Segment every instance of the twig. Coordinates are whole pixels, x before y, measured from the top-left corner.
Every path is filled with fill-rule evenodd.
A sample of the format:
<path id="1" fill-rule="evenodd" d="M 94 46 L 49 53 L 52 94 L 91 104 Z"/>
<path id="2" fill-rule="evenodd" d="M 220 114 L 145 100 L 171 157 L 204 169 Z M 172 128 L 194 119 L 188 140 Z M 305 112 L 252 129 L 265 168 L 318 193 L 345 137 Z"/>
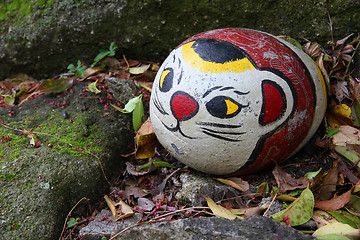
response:
<path id="1" fill-rule="evenodd" d="M 65 220 L 63 228 L 59 238 L 59 240 L 61 240 L 63 234 L 66 228 L 66 225 L 69 217 L 73 211 L 77 206 L 77 204 L 78 206 L 80 202 L 84 200 L 88 200 L 88 199 L 84 197 L 78 201 L 73 207 L 68 214 Z"/>
<path id="2" fill-rule="evenodd" d="M 329 11 L 326 3 L 326 10 L 328 15 L 329 21 L 330 30 L 331 38 L 332 43 L 334 43 L 333 31 L 332 22 Z"/>
<path id="3" fill-rule="evenodd" d="M 263 216 L 265 216 L 271 207 L 273 203 L 277 196 L 277 193 L 276 193 L 271 202 L 269 206 L 264 213 Z"/>
<path id="4" fill-rule="evenodd" d="M 354 51 L 348 64 L 345 72 L 345 77 L 347 75 L 350 65 L 355 55 L 355 54 L 358 49 L 360 45 L 359 35 L 358 37 L 358 43 Z"/>

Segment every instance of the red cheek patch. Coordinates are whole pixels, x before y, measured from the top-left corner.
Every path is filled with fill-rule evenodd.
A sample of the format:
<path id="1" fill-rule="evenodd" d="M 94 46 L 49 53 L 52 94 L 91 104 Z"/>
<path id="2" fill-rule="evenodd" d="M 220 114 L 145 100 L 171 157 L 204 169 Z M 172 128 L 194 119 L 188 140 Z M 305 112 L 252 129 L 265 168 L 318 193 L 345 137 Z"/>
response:
<path id="1" fill-rule="evenodd" d="M 283 90 L 279 85 L 272 81 L 268 80 L 264 80 L 262 83 L 262 89 L 263 103 L 259 120 L 259 124 L 263 126 L 273 122 L 281 118 L 285 111 L 286 107 L 286 98 L 285 94 Z"/>

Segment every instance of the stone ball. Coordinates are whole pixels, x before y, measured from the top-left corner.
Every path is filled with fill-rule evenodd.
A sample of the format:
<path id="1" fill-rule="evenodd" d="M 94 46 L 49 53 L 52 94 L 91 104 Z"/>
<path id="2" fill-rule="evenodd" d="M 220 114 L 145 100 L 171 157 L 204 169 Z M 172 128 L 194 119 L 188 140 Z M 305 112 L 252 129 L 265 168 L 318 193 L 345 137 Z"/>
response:
<path id="1" fill-rule="evenodd" d="M 300 49 L 284 40 L 267 33 L 243 28 L 227 28 L 204 32 L 187 39 L 171 52 L 160 68 L 154 81 L 150 104 L 150 117 L 156 135 L 160 143 L 177 159 L 190 167 L 206 173 L 221 175 L 239 175 L 253 173 L 267 168 L 288 158 L 300 150 L 313 135 L 322 121 L 326 108 L 326 87 L 320 71 L 312 59 Z"/>

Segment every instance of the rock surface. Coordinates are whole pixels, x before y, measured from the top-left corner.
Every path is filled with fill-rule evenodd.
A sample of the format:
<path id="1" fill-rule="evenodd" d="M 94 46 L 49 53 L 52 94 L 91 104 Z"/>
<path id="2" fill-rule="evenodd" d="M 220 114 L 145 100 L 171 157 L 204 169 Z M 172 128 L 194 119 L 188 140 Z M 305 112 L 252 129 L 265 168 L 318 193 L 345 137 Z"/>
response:
<path id="1" fill-rule="evenodd" d="M 275 35 L 285 34 L 301 41 L 305 38 L 325 45 L 330 38 L 329 20 L 327 10 L 328 9 L 333 22 L 334 39 L 338 40 L 353 32 L 359 32 L 360 2 L 355 0 L 344 1 L 340 0 L 320 1 L 314 0 L 296 1 L 292 0 L 266 1 L 248 0 L 244 1 L 232 0 L 197 1 L 187 0 L 181 2 L 173 0 L 168 1 L 156 0 L 141 1 L 135 0 L 110 0 L 106 1 L 96 0 L 83 0 L 77 1 L 65 0 L 30 1 L 19 0 L 15 1 L 6 1 L 0 7 L 0 80 L 12 73 L 20 72 L 30 74 L 36 77 L 50 76 L 66 70 L 68 65 L 80 59 L 90 64 L 100 49 L 108 49 L 111 42 L 115 42 L 119 47 L 117 52 L 120 58 L 124 53 L 129 58 L 162 62 L 172 49 L 189 37 L 198 33 L 212 29 L 230 27 L 244 27 L 268 32 Z"/>
<path id="2" fill-rule="evenodd" d="M 98 101 L 100 97 L 106 100 L 106 94 L 102 93 L 98 95 L 88 92 L 83 95 L 88 83 L 79 83 L 69 90 L 61 94 L 47 94 L 23 104 L 19 107 L 5 108 L 0 108 L 0 120 L 13 129 L 6 128 L 0 124 L 1 143 L 0 148 L 0 238 L 9 240 L 16 239 L 46 239 L 58 239 L 66 217 L 71 208 L 83 197 L 90 199 L 90 202 L 96 201 L 110 186 L 104 177 L 104 173 L 111 182 L 111 178 L 118 175 L 124 163 L 120 155 L 129 152 L 128 148 L 133 140 L 133 133 L 130 115 L 114 112 L 110 108 L 105 112 L 105 102 Z M 42 141 L 37 148 L 31 146 L 26 134 L 21 130 L 32 130 L 35 142 Z M 84 200 L 75 210 L 88 209 L 88 204 Z M 84 152 L 84 150 L 96 155 L 99 159 Z M 68 114 L 68 118 L 63 118 L 64 110 Z M 100 159 L 102 166 L 98 165 Z"/>
<path id="3" fill-rule="evenodd" d="M 262 240 L 276 239 L 291 240 L 296 240 L 317 239 L 309 235 L 306 235 L 282 224 L 276 222 L 266 217 L 258 216 L 243 220 L 230 220 L 223 218 L 216 217 L 183 219 L 167 222 L 159 222 L 151 224 L 144 224 L 136 227 L 136 222 L 142 217 L 137 215 L 120 223 L 115 223 L 109 220 L 113 219 L 109 210 L 103 210 L 87 227 L 81 230 L 80 235 L 82 235 L 84 240 L 100 240 L 102 236 L 113 236 L 127 227 L 132 227 L 125 231 L 113 239 L 152 239 L 157 240 L 174 239 L 178 240 L 189 239 L 228 239 L 251 240 L 255 239 Z"/>

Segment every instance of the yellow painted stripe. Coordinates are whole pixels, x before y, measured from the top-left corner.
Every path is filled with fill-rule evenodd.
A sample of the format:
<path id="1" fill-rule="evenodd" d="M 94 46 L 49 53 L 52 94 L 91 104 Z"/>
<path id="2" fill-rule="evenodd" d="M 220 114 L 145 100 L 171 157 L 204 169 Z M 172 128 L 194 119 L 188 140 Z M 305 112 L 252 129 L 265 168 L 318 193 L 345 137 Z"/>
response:
<path id="1" fill-rule="evenodd" d="M 192 47 L 195 41 L 184 44 L 181 48 L 182 50 L 182 56 L 185 61 L 193 68 L 197 69 L 204 73 L 215 73 L 232 72 L 239 73 L 255 69 L 255 68 L 247 58 L 240 59 L 235 61 L 231 61 L 223 63 L 218 63 L 205 61 L 196 53 Z"/>
<path id="2" fill-rule="evenodd" d="M 169 72 L 170 74 L 170 70 L 166 70 L 162 72 L 160 79 L 160 88 L 162 88 L 163 87 L 163 83 L 165 78 L 168 74 Z"/>

